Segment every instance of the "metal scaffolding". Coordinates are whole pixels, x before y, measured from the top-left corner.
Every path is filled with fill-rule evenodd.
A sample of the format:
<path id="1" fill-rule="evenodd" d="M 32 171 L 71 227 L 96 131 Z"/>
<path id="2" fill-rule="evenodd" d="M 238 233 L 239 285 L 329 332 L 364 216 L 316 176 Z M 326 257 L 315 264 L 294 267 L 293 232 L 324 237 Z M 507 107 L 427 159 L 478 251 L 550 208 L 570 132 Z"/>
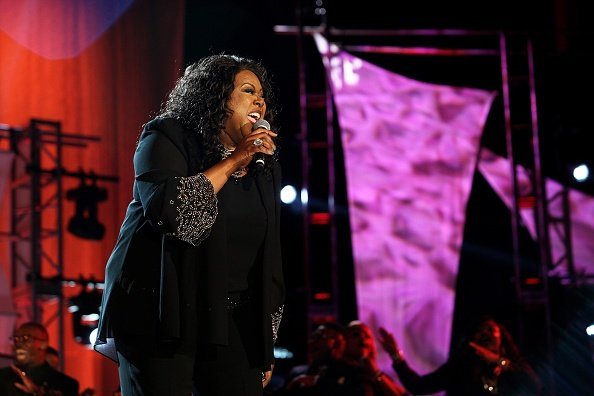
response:
<path id="1" fill-rule="evenodd" d="M 91 281 L 81 280 L 68 280 L 63 278 L 64 256 L 64 217 L 63 202 L 64 196 L 63 181 L 64 177 L 73 177 L 80 178 L 86 175 L 83 171 L 73 172 L 66 170 L 63 161 L 63 151 L 66 147 L 78 149 L 86 148 L 88 143 L 99 141 L 98 137 L 67 133 L 62 132 L 61 122 L 37 119 L 31 119 L 28 127 L 16 127 L 0 124 L 0 138 L 8 139 L 10 148 L 14 155 L 11 172 L 10 195 L 10 232 L 0 235 L 10 240 L 10 279 L 13 297 L 16 304 L 16 310 L 29 320 L 43 322 L 46 326 L 57 320 L 58 330 L 57 348 L 63 356 L 64 340 L 64 324 L 63 309 L 65 303 L 62 290 L 64 284 L 86 284 Z M 117 182 L 117 177 L 92 174 L 98 180 Z"/>

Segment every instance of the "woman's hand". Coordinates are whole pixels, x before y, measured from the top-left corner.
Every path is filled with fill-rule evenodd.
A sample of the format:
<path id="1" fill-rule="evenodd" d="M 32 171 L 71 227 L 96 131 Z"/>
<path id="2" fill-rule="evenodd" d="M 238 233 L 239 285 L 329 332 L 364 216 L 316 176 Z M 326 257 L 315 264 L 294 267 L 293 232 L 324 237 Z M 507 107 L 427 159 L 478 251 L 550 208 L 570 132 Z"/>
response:
<path id="1" fill-rule="evenodd" d="M 388 332 L 385 328 L 381 327 L 379 329 L 379 341 L 384 350 L 391 356 L 392 356 L 398 353 L 398 346 L 396 341 L 392 333 Z"/>
<path id="2" fill-rule="evenodd" d="M 248 166 L 255 154 L 260 153 L 267 155 L 273 155 L 277 147 L 272 139 L 277 136 L 276 132 L 262 128 L 252 131 L 252 123 L 246 123 L 241 127 L 244 137 L 241 142 L 239 142 L 235 149 L 228 159 L 234 161 L 237 170 Z"/>
<path id="3" fill-rule="evenodd" d="M 488 363 L 494 364 L 499 362 L 500 356 L 498 353 L 494 353 L 494 352 L 484 347 L 473 341 L 471 341 L 470 343 L 469 341 L 469 346 L 474 349 L 475 353 L 482 359 Z"/>
<path id="4" fill-rule="evenodd" d="M 379 340 L 380 344 L 383 348 L 390 356 L 394 364 L 395 363 L 401 363 L 404 359 L 396 341 L 392 333 L 388 332 L 385 328 L 381 327 L 379 329 Z"/>
<path id="5" fill-rule="evenodd" d="M 272 138 L 278 135 L 275 132 L 260 128 L 254 131 L 251 130 L 253 124 L 247 123 L 241 128 L 245 137 L 240 141 L 229 156 L 203 172 L 203 173 L 212 183 L 215 194 L 221 189 L 232 175 L 234 173 L 247 167 L 256 153 L 263 153 L 271 156 L 277 148 L 272 139 Z M 259 143 L 256 139 L 260 139 Z"/>

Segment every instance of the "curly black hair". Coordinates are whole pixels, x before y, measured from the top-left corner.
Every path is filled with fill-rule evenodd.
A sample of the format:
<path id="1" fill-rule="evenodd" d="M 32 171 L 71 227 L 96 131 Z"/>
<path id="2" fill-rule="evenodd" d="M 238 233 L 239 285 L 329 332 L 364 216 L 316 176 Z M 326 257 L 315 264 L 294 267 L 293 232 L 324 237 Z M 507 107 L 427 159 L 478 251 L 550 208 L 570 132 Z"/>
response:
<path id="1" fill-rule="evenodd" d="M 277 115 L 272 81 L 267 71 L 260 62 L 250 59 L 224 53 L 209 55 L 188 66 L 163 104 L 158 117 L 167 117 L 176 119 L 187 131 L 186 141 L 193 162 L 191 165 L 192 171 L 201 171 L 211 166 L 221 159 L 220 131 L 224 128 L 226 119 L 232 114 L 228 106 L 228 101 L 234 88 L 234 79 L 237 73 L 244 70 L 248 70 L 254 73 L 259 79 L 263 89 L 267 108 L 266 119 L 273 126 Z M 266 161 L 266 166 L 269 170 L 272 161 Z M 277 160 L 276 152 L 272 159 Z"/>
<path id="2" fill-rule="evenodd" d="M 483 328 L 490 323 L 496 324 L 499 328 L 501 333 L 501 352 L 503 356 L 515 361 L 523 359 L 522 355 L 510 332 L 502 322 L 503 321 L 497 320 L 493 315 L 485 314 L 474 319 L 469 329 L 470 330 L 465 339 L 465 343 L 474 340 L 475 336 L 483 332 Z"/>

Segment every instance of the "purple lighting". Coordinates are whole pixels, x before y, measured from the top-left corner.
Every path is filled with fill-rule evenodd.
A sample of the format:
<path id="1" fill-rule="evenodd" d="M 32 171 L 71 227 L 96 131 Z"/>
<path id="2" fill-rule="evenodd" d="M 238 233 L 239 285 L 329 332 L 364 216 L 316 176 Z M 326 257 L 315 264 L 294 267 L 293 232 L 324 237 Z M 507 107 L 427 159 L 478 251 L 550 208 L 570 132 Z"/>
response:
<path id="1" fill-rule="evenodd" d="M 90 1 L 68 0 L 34 0 L 32 1 L 12 1 L 0 2 L 0 29 L 10 36 L 13 40 L 35 53 L 48 59 L 56 60 L 77 56 L 91 45 L 121 17 L 135 0 L 112 0 Z"/>

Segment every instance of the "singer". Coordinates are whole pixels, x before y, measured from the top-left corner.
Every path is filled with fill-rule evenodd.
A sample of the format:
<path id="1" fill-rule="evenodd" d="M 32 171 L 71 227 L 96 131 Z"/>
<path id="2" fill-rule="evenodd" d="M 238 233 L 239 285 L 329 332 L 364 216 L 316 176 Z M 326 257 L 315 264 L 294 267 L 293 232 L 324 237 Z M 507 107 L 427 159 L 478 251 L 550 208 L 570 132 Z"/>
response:
<path id="1" fill-rule="evenodd" d="M 271 82 L 266 70 L 257 61 L 226 54 L 219 54 L 206 57 L 187 67 L 164 103 L 157 117 L 144 125 L 135 151 L 133 197 L 122 225 L 118 239 L 106 266 L 106 285 L 103 297 L 96 350 L 118 362 L 122 396 L 155 395 L 262 395 L 264 386 L 270 381 L 273 365 L 273 348 L 283 311 L 284 288 L 279 230 L 280 204 L 279 200 L 280 172 L 275 142 L 276 135 L 264 117 L 274 126 L 275 116 Z"/>

